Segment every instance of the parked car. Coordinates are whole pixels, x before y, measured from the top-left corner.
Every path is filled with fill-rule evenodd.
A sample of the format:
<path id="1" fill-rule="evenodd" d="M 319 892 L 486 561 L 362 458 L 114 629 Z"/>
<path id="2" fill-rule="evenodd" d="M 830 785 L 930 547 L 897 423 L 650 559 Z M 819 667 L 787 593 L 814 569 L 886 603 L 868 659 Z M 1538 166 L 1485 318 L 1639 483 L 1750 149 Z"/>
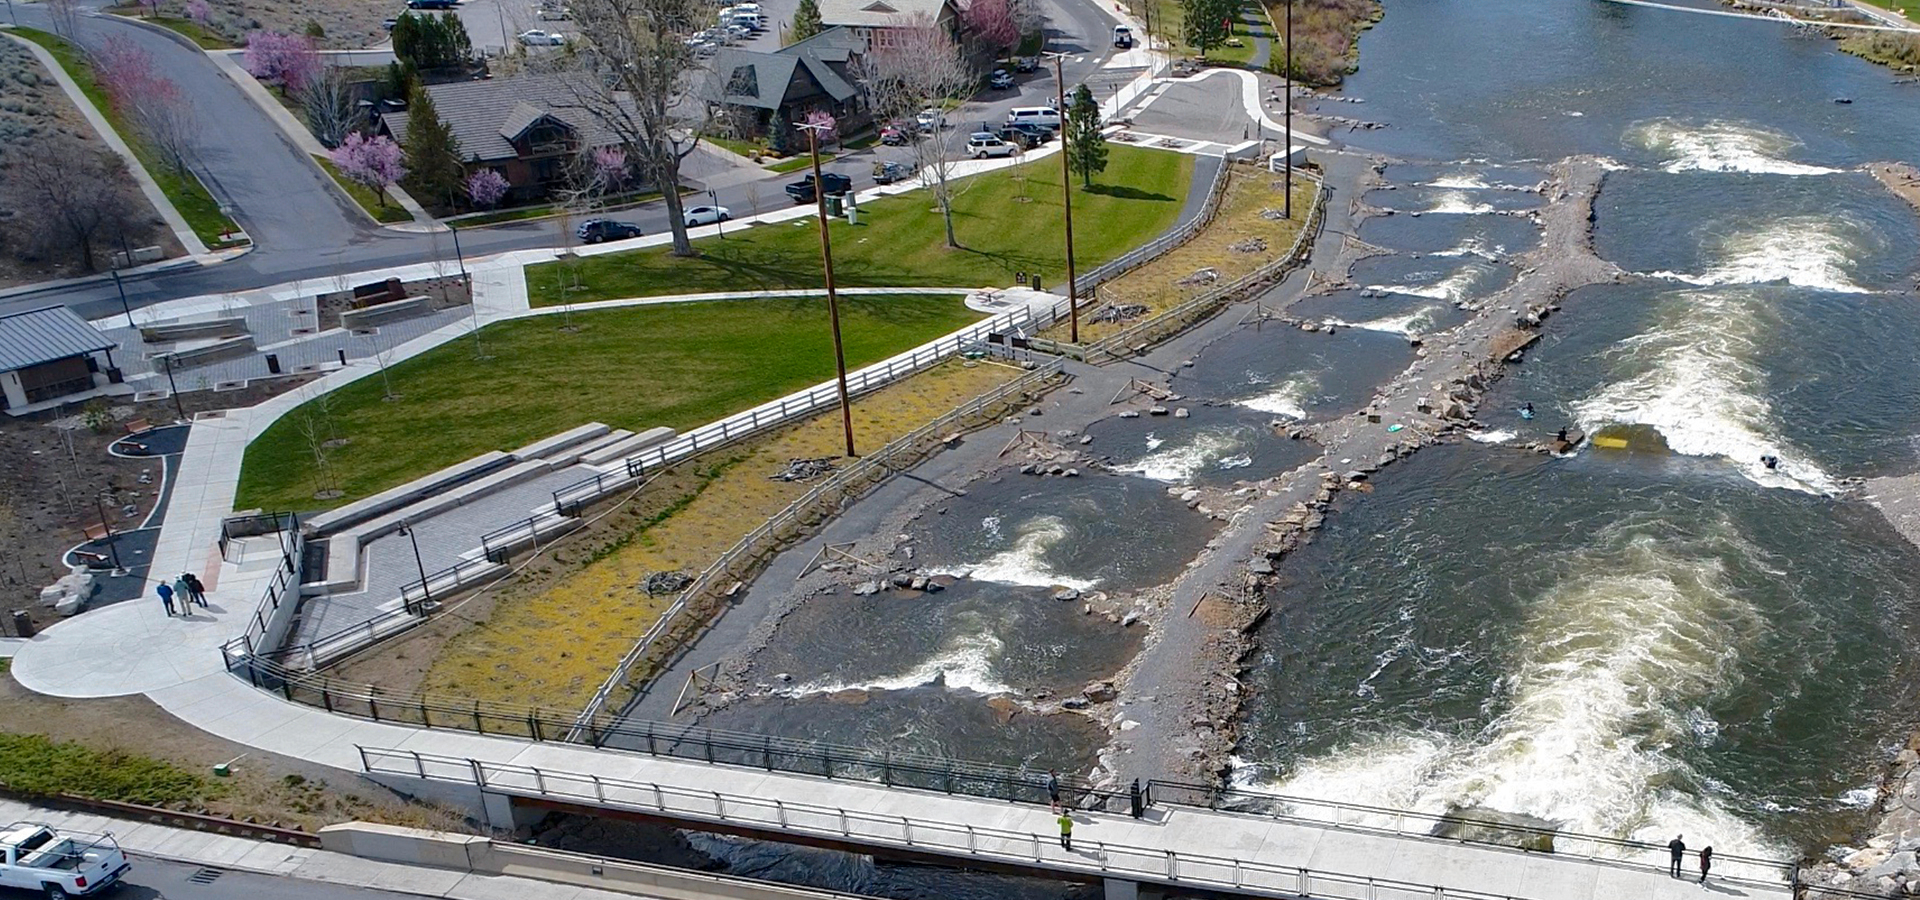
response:
<path id="1" fill-rule="evenodd" d="M 976 132 L 970 135 L 967 154 L 976 159 L 1011 156 L 1018 152 L 1018 148 L 989 132 Z"/>
<path id="2" fill-rule="evenodd" d="M 875 182 L 879 184 L 890 184 L 911 177 L 915 170 L 913 165 L 907 162 L 888 160 L 874 163 L 872 173 Z"/>
<path id="3" fill-rule="evenodd" d="M 997 90 L 1004 90 L 1013 88 L 1015 84 L 1013 76 L 1004 69 L 994 69 L 989 78 L 989 88 Z"/>
<path id="4" fill-rule="evenodd" d="M 390 32 L 397 26 L 398 18 L 388 18 L 383 20 L 383 29 Z"/>
<path id="5" fill-rule="evenodd" d="M 1129 49 L 1133 46 L 1134 40 L 1130 27 L 1123 25 L 1118 25 L 1113 28 L 1113 46 L 1120 49 Z"/>
<path id="6" fill-rule="evenodd" d="M 408 0 L 407 5 L 409 9 L 418 10 L 447 10 L 455 8 L 455 0 Z"/>
<path id="7" fill-rule="evenodd" d="M 1023 149 L 1033 149 L 1044 143 L 1044 139 L 1021 127 L 1009 125 L 1001 128 L 995 133 L 1000 139 Z"/>
<path id="8" fill-rule="evenodd" d="M 1038 67 L 1038 61 L 1037 57 L 1029 56 L 1022 56 L 1015 59 L 1014 63 L 1016 71 L 1020 73 L 1030 73 L 1036 71 Z"/>
<path id="9" fill-rule="evenodd" d="M 814 176 L 810 173 L 800 181 L 786 186 L 785 191 L 796 203 L 814 202 L 816 198 Z M 843 194 L 851 189 L 851 179 L 842 174 L 829 172 L 823 174 L 821 182 L 827 194 Z"/>
<path id="10" fill-rule="evenodd" d="M 52 900 L 95 895 L 116 884 L 130 868 L 130 864 L 110 834 L 61 833 L 44 824 L 22 822 L 13 824 L 0 833 L 0 886 L 37 892 Z"/>
<path id="11" fill-rule="evenodd" d="M 580 224 L 576 230 L 576 237 L 585 242 L 591 244 L 612 240 L 619 240 L 643 236 L 642 228 L 629 222 L 601 219 L 591 219 Z"/>
<path id="12" fill-rule="evenodd" d="M 916 117 L 917 128 L 924 132 L 932 132 L 944 127 L 944 112 L 936 108 L 928 108 L 922 110 Z"/>
<path id="13" fill-rule="evenodd" d="M 684 210 L 684 223 L 687 228 L 727 221 L 731 218 L 730 210 L 722 206 L 698 206 Z"/>
<path id="14" fill-rule="evenodd" d="M 1009 133 L 1021 135 L 1025 146 L 1032 147 L 1041 145 L 1052 139 L 1057 134 L 1056 130 L 1040 123 L 1034 122 L 1015 122 L 1004 125 L 1001 131 L 1001 137 L 1010 140 Z"/>
<path id="15" fill-rule="evenodd" d="M 902 146 L 909 142 L 905 132 L 899 127 L 895 125 L 888 125 L 879 129 L 879 140 L 883 145 L 892 146 Z"/>
<path id="16" fill-rule="evenodd" d="M 533 29 L 518 34 L 518 41 L 524 45 L 531 46 L 563 46 L 566 42 L 565 37 L 558 33 L 537 29 Z"/>

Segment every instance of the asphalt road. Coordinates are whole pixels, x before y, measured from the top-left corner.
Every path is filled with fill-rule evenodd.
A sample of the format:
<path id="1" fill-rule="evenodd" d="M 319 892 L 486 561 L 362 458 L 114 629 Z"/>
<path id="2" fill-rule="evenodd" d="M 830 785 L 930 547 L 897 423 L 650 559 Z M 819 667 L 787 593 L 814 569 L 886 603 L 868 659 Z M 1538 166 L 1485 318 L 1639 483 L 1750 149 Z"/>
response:
<path id="1" fill-rule="evenodd" d="M 130 855 L 132 868 L 119 886 L 100 896 L 116 900 L 419 900 L 416 895 L 364 889 L 288 878 L 209 869 Z M 0 900 L 29 900 L 43 896 L 38 891 L 0 889 Z M 204 873 L 216 873 L 210 880 Z"/>
<path id="2" fill-rule="evenodd" d="M 123 278 L 127 302 L 137 308 L 180 297 L 243 291 L 299 280 L 327 279 L 339 274 L 453 258 L 452 239 L 380 229 L 363 219 L 272 123 L 204 56 L 146 28 L 92 16 L 79 27 L 82 43 L 94 44 L 121 33 L 150 51 L 164 72 L 193 97 L 202 159 L 214 175 L 214 195 L 235 205 L 236 217 L 257 241 L 255 250 L 225 263 Z M 1111 20 L 1093 4 L 1102 0 L 1047 0 L 1048 49 L 1068 54 L 1065 71 L 1068 87 L 1089 80 L 1101 94 L 1108 87 L 1097 74 L 1110 55 Z M 1043 105 L 1056 91 L 1051 71 L 1024 74 L 1014 91 L 988 91 L 948 115 L 958 141 L 977 123 L 1003 121 L 1007 109 L 1017 105 Z M 109 316 L 122 308 L 112 281 L 19 294 L 0 300 L 0 314 L 62 302 L 88 318 Z M 507 251 L 553 246 L 557 243 L 554 223 L 533 221 L 460 231 L 460 250 L 468 259 Z M 738 182 L 716 189 L 718 203 L 741 215 L 789 203 L 781 188 L 797 176 L 770 173 L 751 182 Z M 876 153 L 904 154 L 897 148 L 878 148 L 839 159 L 827 168 L 850 176 L 857 187 L 872 185 L 870 170 Z M 617 214 L 653 234 L 667 229 L 663 202 Z M 39 4 L 16 4 L 22 25 L 50 29 L 45 10 Z M 688 206 L 712 202 L 702 196 L 688 198 Z"/>

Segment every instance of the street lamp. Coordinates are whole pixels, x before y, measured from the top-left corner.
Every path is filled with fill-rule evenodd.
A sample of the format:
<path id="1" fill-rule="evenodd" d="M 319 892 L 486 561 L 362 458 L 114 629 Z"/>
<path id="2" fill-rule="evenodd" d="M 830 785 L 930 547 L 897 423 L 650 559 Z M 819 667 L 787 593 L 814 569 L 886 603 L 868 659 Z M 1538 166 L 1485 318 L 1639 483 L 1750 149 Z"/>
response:
<path id="1" fill-rule="evenodd" d="M 725 217 L 721 214 L 716 191 L 710 188 L 707 192 L 709 196 L 711 206 L 715 211 L 715 221 L 717 232 L 717 236 L 724 241 L 724 221 Z M 816 184 L 819 182 L 816 177 Z"/>
<path id="2" fill-rule="evenodd" d="M 116 576 L 123 576 L 128 573 L 117 554 L 117 536 L 104 510 L 104 506 L 101 501 L 102 492 L 96 491 L 95 496 L 96 510 L 103 528 L 105 529 L 110 554 L 114 567 L 112 574 Z"/>
<path id="3" fill-rule="evenodd" d="M 1291 35 L 1293 20 L 1293 0 L 1287 0 L 1285 7 L 1285 61 L 1283 107 L 1284 111 L 1285 133 L 1283 138 L 1284 182 L 1283 216 L 1291 220 L 1292 169 L 1292 140 L 1291 117 L 1292 95 L 1291 88 L 1292 68 L 1292 44 Z"/>
<path id="4" fill-rule="evenodd" d="M 170 393 L 175 405 L 178 420 L 183 422 L 187 420 L 171 368 L 171 353 L 161 355 L 165 372 L 169 383 Z"/>
<path id="5" fill-rule="evenodd" d="M 1068 136 L 1072 133 L 1066 129 L 1063 120 L 1062 135 L 1061 160 L 1063 209 L 1065 218 L 1065 246 L 1067 279 L 1070 319 L 1070 342 L 1078 344 L 1077 281 L 1073 244 L 1072 206 L 1071 202 Z M 1057 95 L 1060 114 L 1064 117 L 1068 112 L 1064 94 L 1063 60 L 1066 54 L 1051 51 L 1048 55 L 1055 61 Z"/>
<path id="6" fill-rule="evenodd" d="M 398 533 L 408 537 L 415 557 L 424 599 L 417 610 L 407 604 L 407 611 L 424 614 L 427 605 L 432 602 L 431 593 L 414 530 L 403 520 Z M 405 599 L 403 590 L 403 604 Z"/>
<path id="7" fill-rule="evenodd" d="M 857 457 L 852 427 L 845 361 L 837 305 L 837 298 L 833 268 L 823 179 L 818 151 L 819 133 L 827 129 L 827 125 L 802 123 L 795 126 L 808 134 L 821 244 L 824 276 L 837 370 L 838 387 L 847 457 Z"/>

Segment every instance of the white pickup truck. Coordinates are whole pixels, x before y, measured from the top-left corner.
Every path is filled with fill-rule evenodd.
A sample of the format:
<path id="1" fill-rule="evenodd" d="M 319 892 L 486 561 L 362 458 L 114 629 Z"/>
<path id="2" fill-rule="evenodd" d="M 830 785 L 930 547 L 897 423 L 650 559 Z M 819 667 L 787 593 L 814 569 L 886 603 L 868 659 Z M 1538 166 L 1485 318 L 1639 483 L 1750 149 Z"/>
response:
<path id="1" fill-rule="evenodd" d="M 94 895 L 116 884 L 131 866 L 110 834 L 59 833 L 47 825 L 21 822 L 8 826 L 0 834 L 0 886 L 43 892 L 51 900 Z"/>

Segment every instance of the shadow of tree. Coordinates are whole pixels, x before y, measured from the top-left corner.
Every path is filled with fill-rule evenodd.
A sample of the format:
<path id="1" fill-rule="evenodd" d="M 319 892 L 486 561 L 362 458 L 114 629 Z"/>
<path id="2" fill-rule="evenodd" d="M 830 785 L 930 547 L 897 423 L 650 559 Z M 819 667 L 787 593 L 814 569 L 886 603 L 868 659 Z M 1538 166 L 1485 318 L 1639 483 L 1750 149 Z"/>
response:
<path id="1" fill-rule="evenodd" d="M 1084 192 L 1122 199 L 1155 202 L 1174 202 L 1176 198 L 1162 193 L 1144 191 L 1131 186 L 1119 185 L 1096 184 L 1083 188 Z"/>

